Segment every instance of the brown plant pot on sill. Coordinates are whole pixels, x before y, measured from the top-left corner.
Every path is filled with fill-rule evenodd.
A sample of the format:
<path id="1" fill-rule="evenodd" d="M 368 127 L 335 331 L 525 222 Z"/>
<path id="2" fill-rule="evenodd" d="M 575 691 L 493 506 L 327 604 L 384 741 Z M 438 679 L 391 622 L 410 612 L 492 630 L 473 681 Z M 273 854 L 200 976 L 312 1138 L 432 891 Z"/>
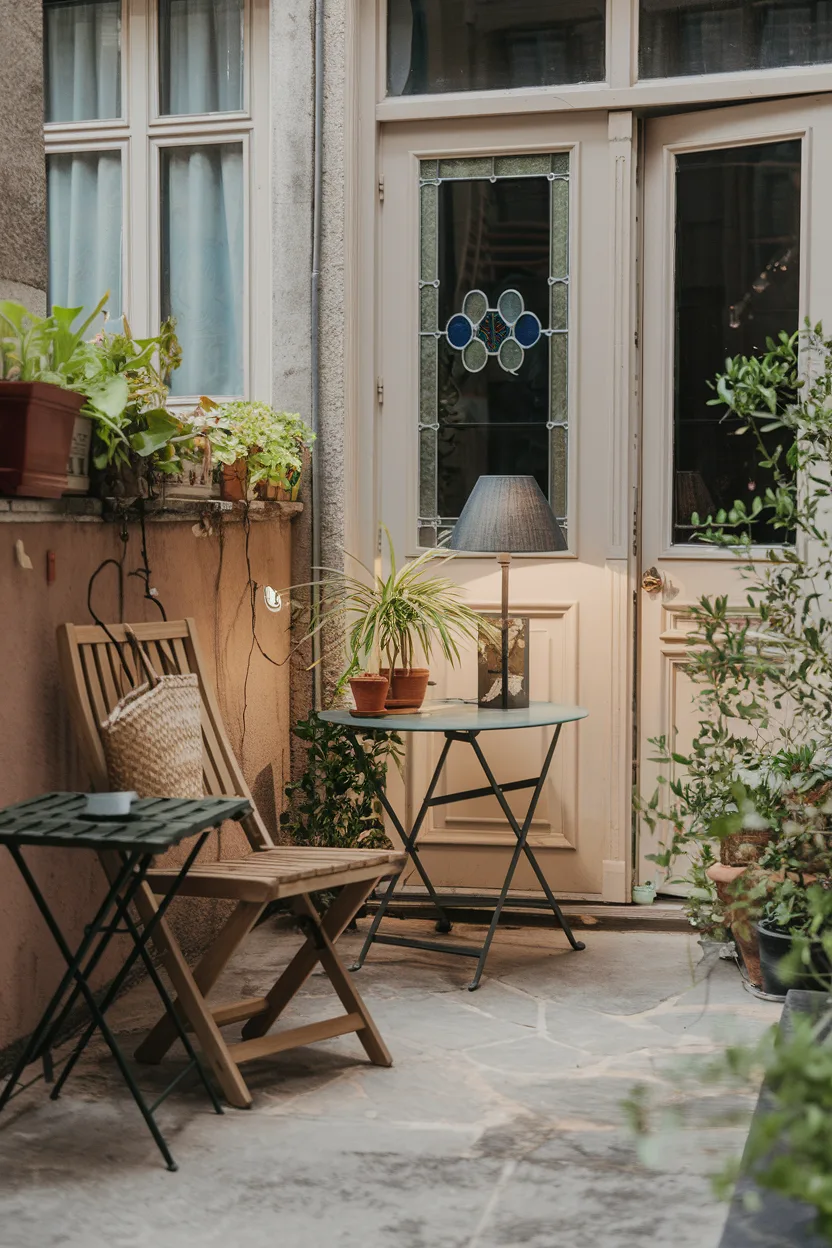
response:
<path id="1" fill-rule="evenodd" d="M 393 671 L 386 703 L 387 709 L 417 709 L 421 707 L 426 695 L 430 673 L 428 668 L 413 668 L 409 669 L 397 668 Z M 381 676 L 390 677 L 389 669 L 381 668 Z"/>
<path id="2" fill-rule="evenodd" d="M 291 491 L 281 484 L 275 484 L 264 481 L 258 483 L 255 489 L 256 498 L 268 501 L 290 501 L 291 497 Z"/>
<path id="3" fill-rule="evenodd" d="M 86 401 L 84 396 L 44 382 L 4 382 L 0 383 L 0 493 L 37 498 L 59 498 L 67 489 L 67 470 L 76 416 Z"/>
<path id="4" fill-rule="evenodd" d="M 377 714 L 385 710 L 385 699 L 387 694 L 389 682 L 386 676 L 374 674 L 365 674 L 356 677 L 352 677 L 349 681 L 357 712 L 363 714 Z"/>
<path id="5" fill-rule="evenodd" d="M 247 462 L 244 458 L 240 458 L 230 465 L 223 465 L 221 483 L 221 499 L 225 501 L 237 502 L 246 500 L 247 476 Z"/>

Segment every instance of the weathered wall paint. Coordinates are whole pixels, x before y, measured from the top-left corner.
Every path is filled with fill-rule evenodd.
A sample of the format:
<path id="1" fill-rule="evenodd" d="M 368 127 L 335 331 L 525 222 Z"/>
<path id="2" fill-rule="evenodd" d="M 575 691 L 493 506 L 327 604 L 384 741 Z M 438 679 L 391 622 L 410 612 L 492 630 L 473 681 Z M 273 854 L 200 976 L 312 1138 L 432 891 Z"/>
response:
<path id="1" fill-rule="evenodd" d="M 55 630 L 60 622 L 90 623 L 86 602 L 89 577 L 103 559 L 120 557 L 122 546 L 117 525 L 102 522 L 22 523 L 0 522 L 0 805 L 48 790 L 89 787 L 65 714 L 57 662 Z M 212 537 L 195 538 L 189 522 L 148 522 L 148 548 L 154 583 L 170 619 L 194 616 L 230 738 L 267 825 L 274 829 L 281 805 L 284 779 L 288 778 L 289 722 L 289 665 L 273 666 L 251 644 L 251 620 L 242 524 L 227 523 Z M 6 851 L 0 850 L 0 1049 L 30 1031 L 59 975 L 62 962 Z M 58 920 L 71 941 L 76 941 L 102 887 L 102 872 L 92 853 L 28 850 L 34 874 L 56 908 Z M 291 563 L 291 525 L 287 519 L 252 523 L 250 534 L 252 577 L 258 584 L 287 585 Z M 222 914 L 222 904 L 181 898 L 174 923 L 187 952 L 193 955 L 215 928 Z M 287 615 L 266 612 L 258 594 L 257 635 L 266 653 L 283 662 L 288 652 Z M 94 610 L 105 622 L 118 618 L 116 568 L 107 567 L 95 583 Z M 125 577 L 125 620 L 151 620 L 158 616 L 136 577 Z M 249 851 L 240 829 L 230 826 L 205 846 L 204 855 L 228 858 Z M 124 571 L 139 566 L 140 531 L 130 523 Z M 26 572 L 15 563 L 14 543 L 20 538 L 34 567 Z M 47 554 L 56 552 L 56 581 L 49 587 L 46 580 Z M 244 687 L 248 667 L 248 692 L 243 741 Z M 112 961 L 100 969 L 102 981 L 112 972 Z"/>

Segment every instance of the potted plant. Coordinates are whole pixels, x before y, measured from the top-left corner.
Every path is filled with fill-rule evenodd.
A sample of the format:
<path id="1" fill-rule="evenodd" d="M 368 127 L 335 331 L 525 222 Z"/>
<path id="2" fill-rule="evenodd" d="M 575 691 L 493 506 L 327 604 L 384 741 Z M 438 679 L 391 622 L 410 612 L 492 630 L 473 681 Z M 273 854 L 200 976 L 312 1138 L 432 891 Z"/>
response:
<path id="1" fill-rule="evenodd" d="M 206 428 L 215 461 L 222 467 L 221 492 L 223 499 L 239 501 L 255 498 L 291 500 L 297 497 L 303 465 L 304 451 L 313 445 L 314 435 L 299 415 L 275 410 L 268 403 L 252 400 L 239 400 L 211 407 L 206 416 Z"/>
<path id="2" fill-rule="evenodd" d="M 460 661 L 459 642 L 464 639 L 476 641 L 479 629 L 492 627 L 482 616 L 464 603 L 459 585 L 434 571 L 452 557 L 439 549 L 432 549 L 398 567 L 390 533 L 386 531 L 390 569 L 386 576 L 360 565 L 364 576 L 353 576 L 345 572 L 333 572 L 318 584 L 321 602 L 311 621 L 307 637 L 329 626 L 341 625 L 352 659 L 348 674 L 357 704 L 383 709 L 418 709 L 425 698 L 430 669 L 413 664 L 418 652 L 429 661 L 435 647 L 452 666 Z"/>
<path id="3" fill-rule="evenodd" d="M 0 303 L 0 352 L 4 382 L 0 383 L 0 446 L 6 446 L 5 458 L 17 454 L 19 459 L 0 466 L 0 488 L 33 491 L 55 498 L 66 490 L 68 461 L 73 440 L 73 421 L 76 447 L 85 441 L 77 427 L 77 414 L 90 422 L 92 434 L 92 463 L 101 478 L 104 494 L 148 495 L 153 458 L 171 459 L 170 447 L 193 440 L 194 432 L 166 410 L 167 376 L 178 365 L 181 355 L 172 320 L 163 323 L 157 336 L 145 339 L 134 338 L 125 317 L 120 333 L 100 332 L 88 341 L 86 335 L 94 321 L 106 314 L 107 293 L 88 317 L 81 308 L 54 307 L 48 317 L 38 317 L 16 302 Z M 47 447 L 32 439 L 41 426 L 38 403 L 44 398 L 71 411 Z M 37 480 L 30 479 L 18 456 L 37 448 L 52 456 L 45 480 L 42 465 Z M 30 411 L 29 399 L 37 400 Z M 21 397 L 27 402 L 21 412 Z"/>
<path id="4" fill-rule="evenodd" d="M 100 305 L 78 330 L 71 329 L 79 310 L 55 309 L 50 317 L 41 317 L 31 313 L 21 304 L 3 300 L 0 304 L 0 492 L 32 497 L 57 498 L 66 490 L 68 468 L 73 441 L 82 442 L 84 430 L 75 431 L 86 397 L 67 388 L 58 371 L 72 355 L 92 322 L 101 310 Z"/>

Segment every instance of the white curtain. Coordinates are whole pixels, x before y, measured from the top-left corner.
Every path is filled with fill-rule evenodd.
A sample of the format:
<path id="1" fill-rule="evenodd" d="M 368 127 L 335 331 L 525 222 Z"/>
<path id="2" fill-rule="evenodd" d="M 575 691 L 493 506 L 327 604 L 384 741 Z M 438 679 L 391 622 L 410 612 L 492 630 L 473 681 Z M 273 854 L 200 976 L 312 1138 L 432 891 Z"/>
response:
<path id="1" fill-rule="evenodd" d="M 241 395 L 243 391 L 242 341 L 243 337 L 244 207 L 242 144 L 230 144 L 172 147 L 163 150 L 163 253 L 162 300 L 164 313 L 175 316 L 183 354 L 182 365 L 172 376 L 172 393 L 179 395 Z"/>
<path id="2" fill-rule="evenodd" d="M 56 122 L 116 118 L 121 115 L 120 85 L 120 0 L 103 0 L 87 3 L 69 3 L 58 0 L 47 0 L 44 5 L 46 120 Z"/>
<path id="3" fill-rule="evenodd" d="M 192 114 L 241 110 L 243 106 L 243 0 L 163 0 L 160 10 L 162 92 L 161 111 L 167 114 Z"/>
<path id="4" fill-rule="evenodd" d="M 109 314 L 111 325 L 122 314 L 122 185 L 120 152 L 106 151 L 48 156 L 49 286 L 49 305 L 93 308 L 108 289 L 110 293 Z"/>

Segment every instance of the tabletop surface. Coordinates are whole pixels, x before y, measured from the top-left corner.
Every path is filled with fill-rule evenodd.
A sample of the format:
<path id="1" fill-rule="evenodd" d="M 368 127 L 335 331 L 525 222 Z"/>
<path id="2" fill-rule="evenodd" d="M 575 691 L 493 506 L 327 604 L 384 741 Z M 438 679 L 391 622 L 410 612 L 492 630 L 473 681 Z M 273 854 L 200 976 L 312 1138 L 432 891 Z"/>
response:
<path id="1" fill-rule="evenodd" d="M 237 819 L 251 811 L 251 802 L 245 797 L 191 799 L 177 798 L 151 798 L 134 801 L 129 816 L 100 818 L 85 815 L 86 793 L 49 793 L 0 809 L 0 844 L 37 845 L 66 848 L 73 847 L 100 850 L 144 850 L 148 853 L 159 853 L 204 830 L 218 825 L 226 819 Z"/>
<path id="2" fill-rule="evenodd" d="M 434 703 L 426 702 L 422 710 L 411 714 L 360 717 L 347 710 L 334 710 L 318 712 L 319 717 L 326 722 L 386 732 L 473 732 L 548 726 L 580 720 L 588 716 L 588 711 L 582 707 L 546 702 L 531 702 L 528 707 L 504 710 L 497 708 L 480 708 L 474 703 L 446 701 Z"/>

